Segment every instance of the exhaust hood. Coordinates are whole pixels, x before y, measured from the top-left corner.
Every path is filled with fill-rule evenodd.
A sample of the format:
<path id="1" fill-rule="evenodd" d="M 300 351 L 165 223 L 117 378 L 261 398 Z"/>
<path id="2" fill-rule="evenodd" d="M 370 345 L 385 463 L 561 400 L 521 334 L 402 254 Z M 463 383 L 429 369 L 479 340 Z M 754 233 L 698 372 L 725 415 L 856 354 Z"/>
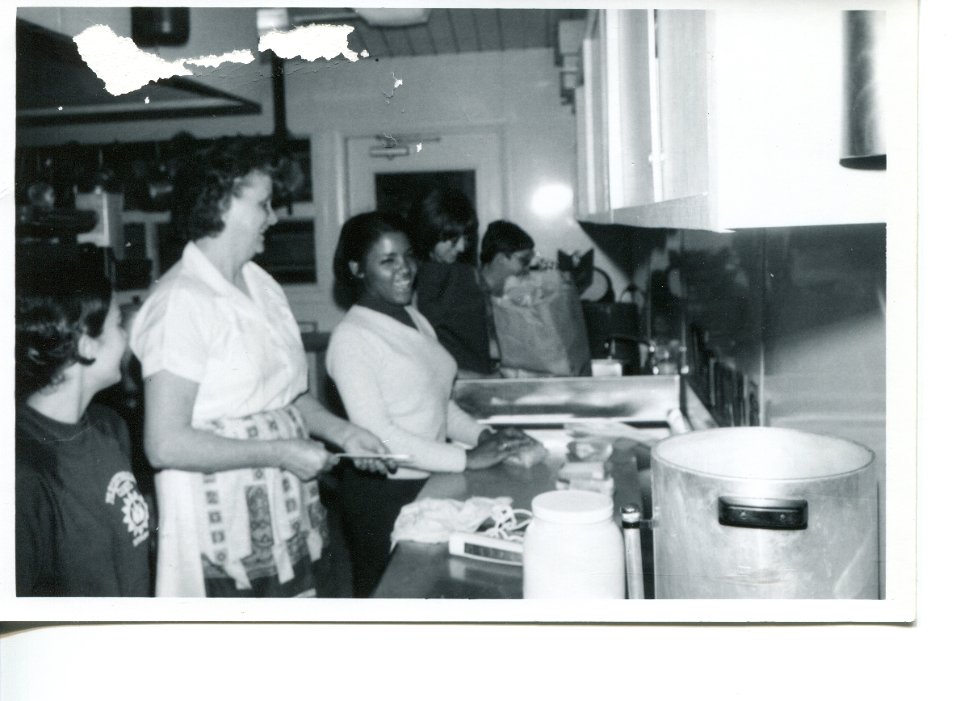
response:
<path id="1" fill-rule="evenodd" d="M 106 91 L 103 82 L 84 62 L 71 38 L 23 20 L 17 19 L 17 70 L 16 111 L 18 126 L 38 126 L 94 122 L 255 114 L 261 113 L 261 106 L 257 103 L 178 76 L 162 79 L 127 94 L 115 96 Z"/>

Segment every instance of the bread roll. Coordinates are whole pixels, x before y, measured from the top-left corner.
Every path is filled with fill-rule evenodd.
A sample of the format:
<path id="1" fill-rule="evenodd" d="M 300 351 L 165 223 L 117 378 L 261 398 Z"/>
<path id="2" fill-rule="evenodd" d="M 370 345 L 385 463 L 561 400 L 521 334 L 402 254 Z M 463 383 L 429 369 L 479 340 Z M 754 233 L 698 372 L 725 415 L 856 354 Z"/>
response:
<path id="1" fill-rule="evenodd" d="M 532 439 L 529 443 L 525 444 L 503 460 L 503 464 L 507 466 L 529 468 L 545 460 L 549 454 L 542 444 Z"/>

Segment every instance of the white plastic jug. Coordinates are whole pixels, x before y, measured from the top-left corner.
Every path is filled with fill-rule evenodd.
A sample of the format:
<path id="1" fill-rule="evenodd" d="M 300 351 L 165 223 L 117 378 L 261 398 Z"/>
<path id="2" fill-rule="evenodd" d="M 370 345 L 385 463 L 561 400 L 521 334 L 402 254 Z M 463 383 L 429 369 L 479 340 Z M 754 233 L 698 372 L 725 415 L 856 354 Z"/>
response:
<path id="1" fill-rule="evenodd" d="M 608 496 L 594 492 L 576 490 L 560 490 L 543 493 L 532 500 L 533 520 L 527 528 L 524 540 L 523 573 L 523 598 L 580 598 L 621 599 L 625 597 L 624 551 L 621 532 L 613 520 L 613 500 Z"/>

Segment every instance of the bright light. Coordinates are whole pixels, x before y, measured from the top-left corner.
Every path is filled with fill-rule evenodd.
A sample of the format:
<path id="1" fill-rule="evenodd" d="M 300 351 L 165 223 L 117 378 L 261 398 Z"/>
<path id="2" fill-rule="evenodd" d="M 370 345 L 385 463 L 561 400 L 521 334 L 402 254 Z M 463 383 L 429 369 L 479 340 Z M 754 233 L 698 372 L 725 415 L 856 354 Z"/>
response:
<path id="1" fill-rule="evenodd" d="M 536 189 L 530 201 L 530 210 L 537 216 L 545 219 L 560 216 L 573 204 L 573 191 L 569 185 L 560 183 L 552 183 L 543 185 Z"/>

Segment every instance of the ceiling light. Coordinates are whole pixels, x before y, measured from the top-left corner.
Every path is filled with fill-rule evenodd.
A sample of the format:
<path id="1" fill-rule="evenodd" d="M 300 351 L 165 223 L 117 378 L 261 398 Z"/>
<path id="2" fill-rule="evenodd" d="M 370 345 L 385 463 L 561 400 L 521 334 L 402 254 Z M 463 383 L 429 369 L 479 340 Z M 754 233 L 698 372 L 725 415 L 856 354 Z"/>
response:
<path id="1" fill-rule="evenodd" d="M 354 12 L 371 27 L 405 27 L 425 23 L 429 19 L 430 10 L 421 8 L 354 8 Z"/>

